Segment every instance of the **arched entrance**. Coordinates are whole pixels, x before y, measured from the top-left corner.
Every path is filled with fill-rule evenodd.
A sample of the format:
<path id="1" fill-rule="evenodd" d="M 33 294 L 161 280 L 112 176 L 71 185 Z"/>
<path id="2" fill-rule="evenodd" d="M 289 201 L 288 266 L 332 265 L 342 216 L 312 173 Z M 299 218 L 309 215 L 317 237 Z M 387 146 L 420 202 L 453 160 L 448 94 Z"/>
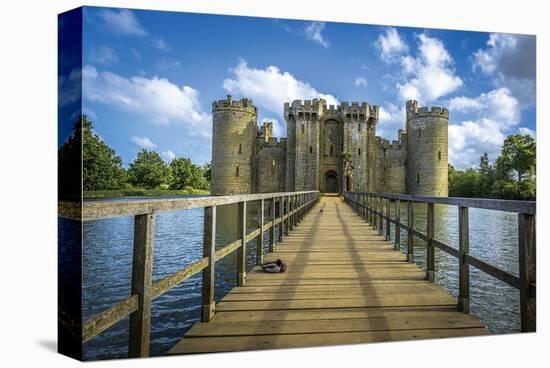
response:
<path id="1" fill-rule="evenodd" d="M 330 193 L 337 193 L 338 191 L 338 181 L 337 174 L 334 170 L 330 170 L 326 172 L 325 177 L 325 192 Z"/>

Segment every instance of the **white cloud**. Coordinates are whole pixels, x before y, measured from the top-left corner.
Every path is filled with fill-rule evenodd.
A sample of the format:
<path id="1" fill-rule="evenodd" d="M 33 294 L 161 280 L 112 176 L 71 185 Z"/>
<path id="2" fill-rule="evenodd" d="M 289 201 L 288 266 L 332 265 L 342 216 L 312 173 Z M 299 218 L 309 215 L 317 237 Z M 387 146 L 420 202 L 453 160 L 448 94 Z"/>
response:
<path id="1" fill-rule="evenodd" d="M 519 130 L 519 134 L 524 135 L 529 135 L 535 139 L 536 139 L 536 135 L 535 131 L 526 127 L 520 127 Z"/>
<path id="2" fill-rule="evenodd" d="M 80 68 L 75 68 L 67 75 L 60 75 L 58 78 L 58 102 L 60 106 L 65 106 L 72 103 L 76 102 L 80 100 L 82 95 L 82 84 L 81 80 L 82 72 Z"/>
<path id="3" fill-rule="evenodd" d="M 162 51 L 169 51 L 171 50 L 171 46 L 166 43 L 162 38 L 154 38 L 153 41 L 154 46 L 158 49 Z"/>
<path id="4" fill-rule="evenodd" d="M 387 62 L 394 62 L 398 60 L 400 55 L 404 53 L 408 52 L 408 47 L 395 28 L 390 27 L 386 28 L 384 33 L 380 34 L 375 44 L 380 53 L 381 59 Z"/>
<path id="5" fill-rule="evenodd" d="M 265 123 L 266 122 L 272 122 L 273 124 L 273 136 L 278 138 L 286 136 L 286 124 L 280 121 L 279 119 L 270 117 L 265 119 L 265 117 L 261 119 L 261 124 Z"/>
<path id="6" fill-rule="evenodd" d="M 473 98 L 463 97 L 455 97 L 450 100 L 448 106 L 451 111 L 457 111 L 463 113 L 477 113 L 489 118 L 499 123 L 502 130 L 518 124 L 520 119 L 520 108 L 517 100 L 507 88 L 500 88 L 487 93 L 483 93 L 477 97 Z"/>
<path id="7" fill-rule="evenodd" d="M 161 153 L 161 155 L 165 161 L 169 163 L 176 158 L 176 157 L 175 153 L 170 150 L 169 150 Z"/>
<path id="8" fill-rule="evenodd" d="M 536 85 L 536 41 L 534 36 L 503 34 L 498 34 L 494 33 L 489 36 L 486 48 L 477 50 L 473 55 L 473 62 L 474 70 L 479 70 L 484 74 L 493 77 L 493 81 L 496 87 L 504 87 L 509 88 L 518 99 L 522 105 L 531 105 L 535 103 Z"/>
<path id="9" fill-rule="evenodd" d="M 449 94 L 455 91 L 463 85 L 463 81 L 457 76 L 456 76 L 452 67 L 453 60 L 443 44 L 439 39 L 427 36 L 425 33 L 418 36 L 418 56 L 414 58 L 408 55 L 401 58 L 401 65 L 405 76 L 411 76 L 403 83 L 397 83 L 399 94 L 403 100 L 415 99 L 425 103 L 431 102 L 441 97 Z"/>
<path id="10" fill-rule="evenodd" d="M 386 103 L 385 105 L 379 107 L 379 121 L 376 127 L 376 134 L 383 137 L 387 139 L 396 140 L 397 138 L 397 134 L 399 129 L 404 129 L 405 125 L 406 115 L 405 107 L 404 105 L 400 107 L 394 104 L 390 103 Z"/>
<path id="11" fill-rule="evenodd" d="M 324 38 L 322 33 L 325 27 L 325 22 L 311 22 L 305 29 L 307 39 L 311 40 L 319 44 L 323 47 L 326 48 L 330 47 L 330 42 L 325 38 Z"/>
<path id="12" fill-rule="evenodd" d="M 134 13 L 127 9 L 114 10 L 106 9 L 99 13 L 99 17 L 104 21 L 106 26 L 112 31 L 117 34 L 122 35 L 143 36 L 147 36 L 148 32 L 142 27 Z"/>
<path id="13" fill-rule="evenodd" d="M 99 47 L 94 47 L 90 49 L 89 57 L 91 62 L 107 66 L 117 63 L 119 59 L 117 54 L 112 48 L 105 46 L 97 46 Z"/>
<path id="14" fill-rule="evenodd" d="M 283 104 L 298 99 L 304 100 L 309 99 L 322 98 L 326 100 L 328 104 L 338 104 L 338 100 L 333 95 L 320 93 L 308 83 L 298 79 L 288 72 L 282 72 L 277 66 L 269 66 L 264 69 L 249 68 L 245 60 L 241 60 L 236 68 L 232 69 L 233 79 L 228 79 L 224 80 L 223 85 L 224 89 L 230 93 L 240 95 L 252 99 L 257 106 L 270 112 L 275 113 L 282 117 L 283 111 Z"/>
<path id="15" fill-rule="evenodd" d="M 157 145 L 151 141 L 148 137 L 142 137 L 132 136 L 131 141 L 137 145 L 139 147 L 143 149 L 151 150 L 157 147 Z"/>
<path id="16" fill-rule="evenodd" d="M 188 128 L 190 134 L 206 137 L 211 136 L 211 116 L 202 110 L 199 100 L 199 92 L 188 85 L 180 87 L 163 78 L 156 77 L 148 78 L 137 76 L 127 78 L 108 71 L 98 71 L 94 66 L 85 66 L 83 70 L 83 84 L 84 98 L 89 101 L 108 105 L 135 115 L 143 120 L 165 125 L 174 122 L 182 123 Z"/>
<path id="17" fill-rule="evenodd" d="M 460 169 L 477 166 L 481 155 L 487 151 L 490 160 L 494 160 L 499 155 L 501 146 L 505 137 L 498 122 L 485 118 L 479 120 L 473 121 L 468 120 L 456 125 L 449 125 L 449 160 L 451 164 Z"/>
<path id="18" fill-rule="evenodd" d="M 507 88 L 496 89 L 473 98 L 465 97 L 457 97 L 450 100 L 448 105 L 451 112 L 451 120 L 454 112 L 462 115 L 467 114 L 469 118 L 457 124 L 451 122 L 449 126 L 449 157 L 450 163 L 459 168 L 473 167 L 479 164 L 479 158 L 484 152 L 488 153 L 490 159 L 494 160 L 499 155 L 503 141 L 508 132 L 519 124 L 521 116 L 519 103 Z"/>
<path id="19" fill-rule="evenodd" d="M 367 87 L 368 83 L 367 79 L 364 77 L 356 77 L 354 81 L 354 85 L 357 87 Z"/>

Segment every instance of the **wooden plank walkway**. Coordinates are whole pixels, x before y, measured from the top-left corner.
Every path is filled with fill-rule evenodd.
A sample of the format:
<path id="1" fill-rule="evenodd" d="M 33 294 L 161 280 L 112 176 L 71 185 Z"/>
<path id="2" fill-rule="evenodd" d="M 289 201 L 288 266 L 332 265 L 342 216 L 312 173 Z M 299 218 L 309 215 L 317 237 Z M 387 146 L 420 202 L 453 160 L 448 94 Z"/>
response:
<path id="1" fill-rule="evenodd" d="M 276 246 L 275 252 L 266 256 L 266 261 L 279 258 L 288 263 L 288 271 L 281 274 L 268 274 L 255 269 L 249 273 L 244 287 L 236 287 L 217 304 L 215 317 L 209 323 L 198 323 L 170 350 L 169 354 L 199 353 L 300 347 L 481 335 L 486 335 L 490 332 L 475 316 L 457 311 L 457 300 L 441 287 L 426 280 L 424 271 L 414 264 L 408 263 L 405 255 L 398 251 L 358 216 L 338 197 L 324 196 L 292 233 Z"/>

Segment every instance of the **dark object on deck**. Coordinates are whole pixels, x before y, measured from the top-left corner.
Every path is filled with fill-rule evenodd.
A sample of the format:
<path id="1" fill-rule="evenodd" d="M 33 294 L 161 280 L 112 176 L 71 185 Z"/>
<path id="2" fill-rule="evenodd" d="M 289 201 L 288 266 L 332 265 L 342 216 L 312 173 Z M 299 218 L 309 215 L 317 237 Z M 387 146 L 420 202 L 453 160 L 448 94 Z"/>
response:
<path id="1" fill-rule="evenodd" d="M 261 266 L 264 272 L 273 273 L 278 273 L 285 272 L 287 268 L 287 265 L 279 259 L 276 259 L 278 260 L 274 262 L 270 262 L 262 264 Z"/>

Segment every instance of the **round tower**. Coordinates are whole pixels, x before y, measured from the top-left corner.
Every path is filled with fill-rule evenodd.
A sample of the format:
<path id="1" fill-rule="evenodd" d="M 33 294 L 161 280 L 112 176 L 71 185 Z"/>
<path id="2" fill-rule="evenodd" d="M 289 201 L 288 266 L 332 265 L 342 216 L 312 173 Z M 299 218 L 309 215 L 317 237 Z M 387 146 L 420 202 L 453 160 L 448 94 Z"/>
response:
<path id="1" fill-rule="evenodd" d="M 407 182 L 408 194 L 417 195 L 442 196 L 448 196 L 448 124 L 449 114 L 447 109 L 439 107 L 418 107 L 418 101 L 407 101 L 406 123 L 408 156 L 407 165 Z"/>
<path id="2" fill-rule="evenodd" d="M 229 94 L 226 100 L 221 100 L 213 103 L 212 109 L 213 123 L 212 152 L 212 166 L 211 195 L 248 194 L 254 192 L 255 170 L 255 144 L 257 132 L 257 110 L 250 99 L 242 99 L 234 102 Z"/>

